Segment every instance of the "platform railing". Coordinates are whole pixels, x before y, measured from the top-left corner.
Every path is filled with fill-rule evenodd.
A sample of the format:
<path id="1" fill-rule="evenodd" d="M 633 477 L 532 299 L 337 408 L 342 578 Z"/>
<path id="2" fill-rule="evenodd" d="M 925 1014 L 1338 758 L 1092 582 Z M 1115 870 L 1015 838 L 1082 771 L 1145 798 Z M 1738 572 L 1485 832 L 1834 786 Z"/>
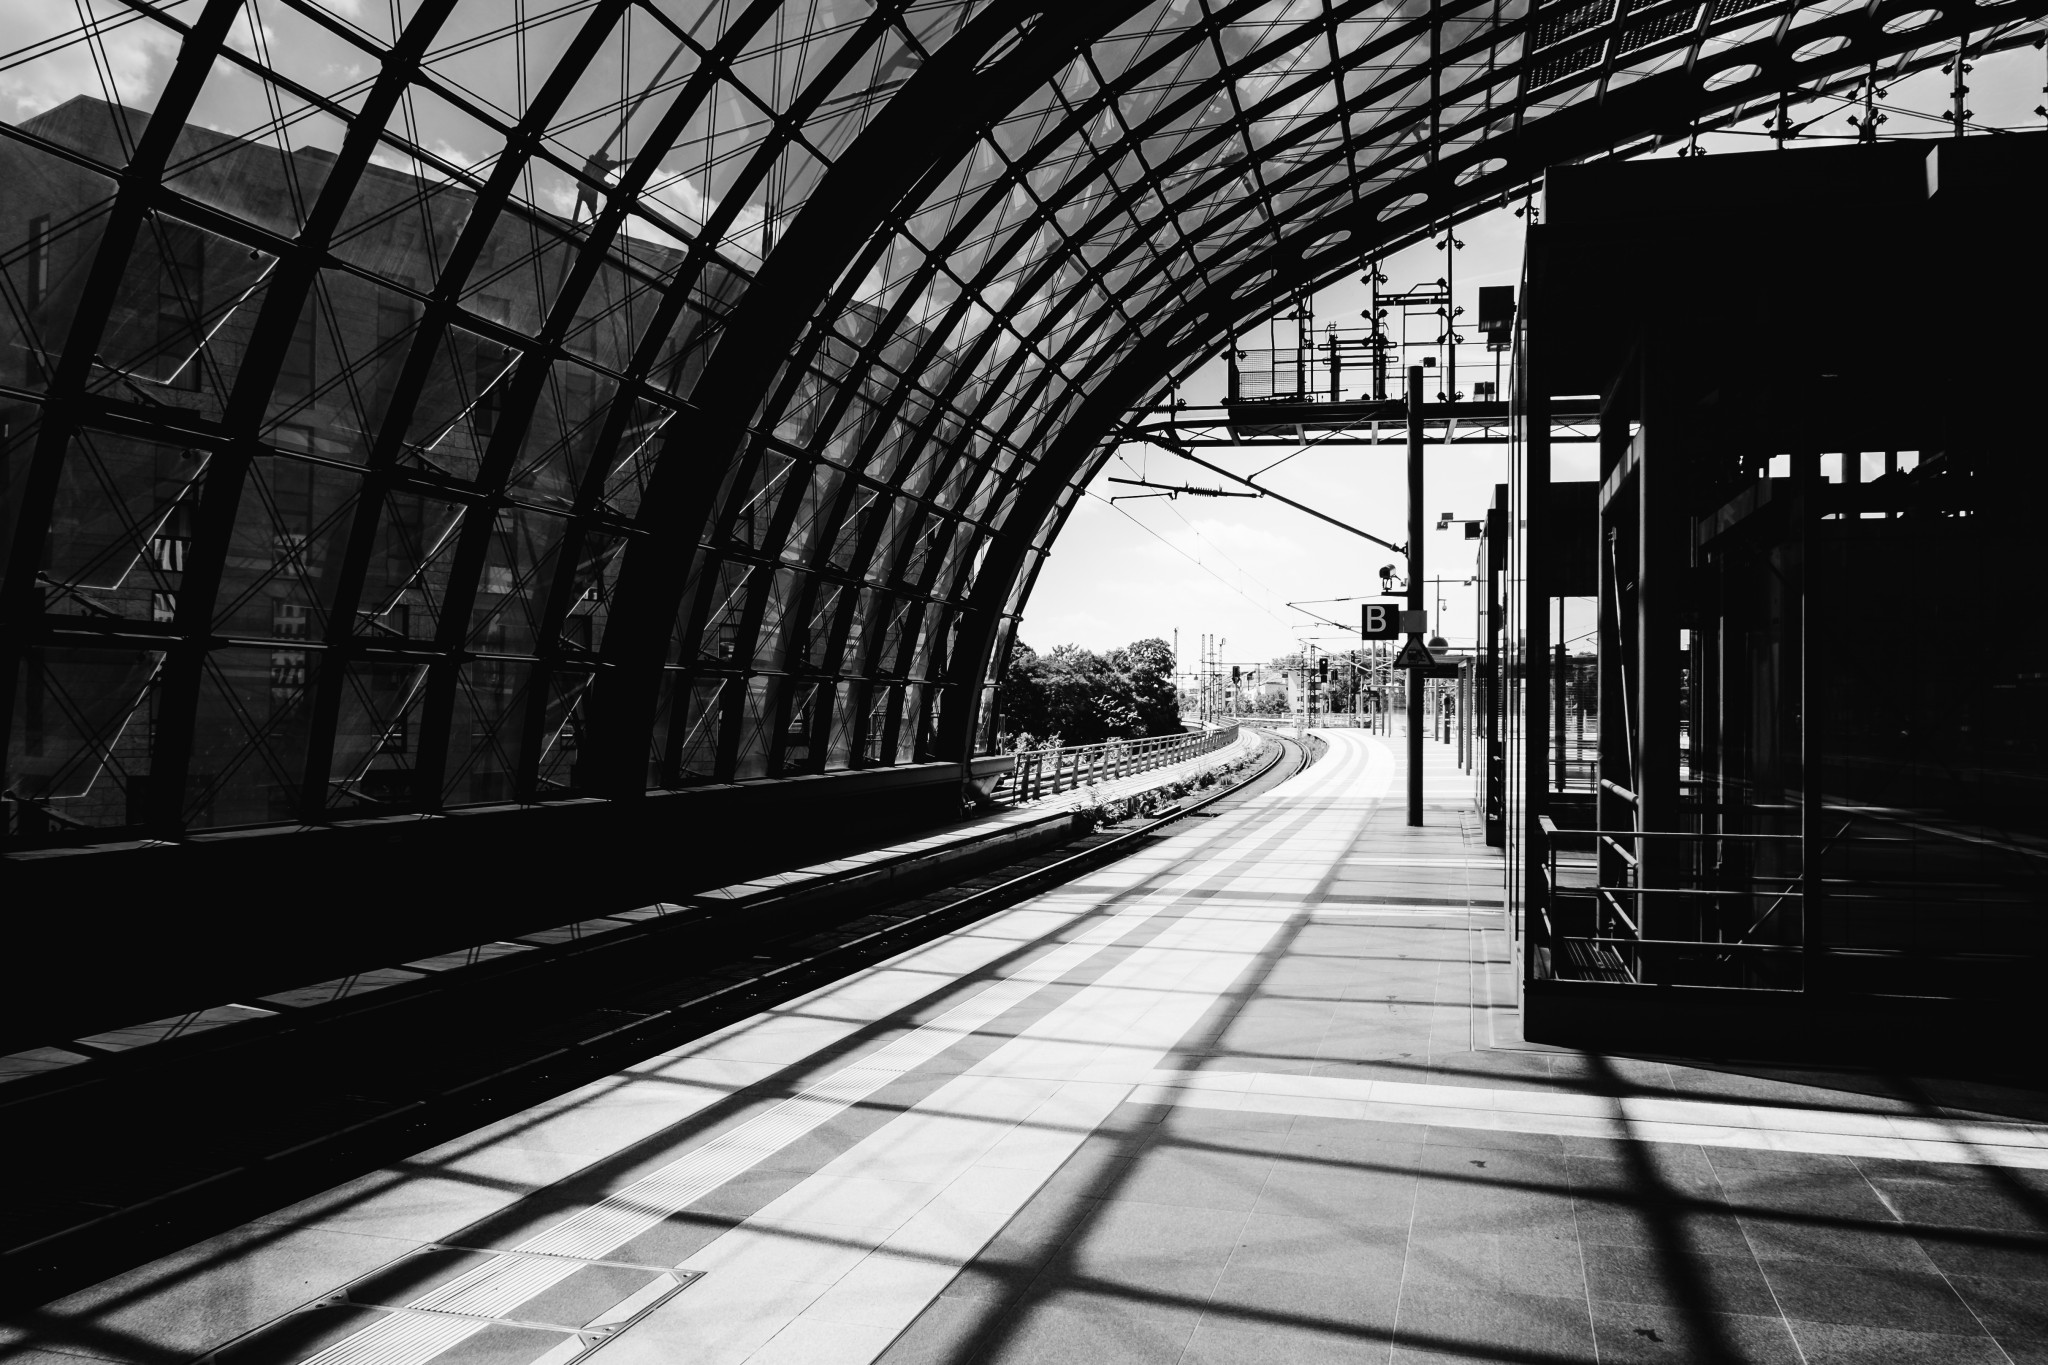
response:
<path id="1" fill-rule="evenodd" d="M 1020 751 L 1006 785 L 998 788 L 998 796 L 1021 804 L 1085 786 L 1163 768 L 1230 746 L 1240 737 L 1236 724 L 1206 730 L 1134 740 L 1114 740 L 1098 744 Z"/>
<path id="2" fill-rule="evenodd" d="M 1538 977 L 1630 984 L 1681 982 L 1797 990 L 1803 986 L 1804 908 L 1810 898 L 1802 835 L 1717 830 L 1565 829 L 1546 816 L 1539 818 L 1541 858 L 1533 927 Z M 1702 857 L 1678 858 L 1693 869 L 1669 884 L 1651 884 L 1644 875 L 1647 845 L 1672 841 L 1696 850 L 1709 843 L 1723 846 L 1711 869 Z M 1768 859 L 1767 849 L 1801 858 L 1798 868 L 1768 872 L 1755 865 Z M 1658 922 L 1691 927 L 1690 935 L 1651 932 L 1653 911 Z M 1602 788 L 1631 803 L 1635 795 L 1605 779 Z M 1759 963 L 1759 957 L 1789 958 L 1790 966 Z"/>
<path id="3" fill-rule="evenodd" d="M 2015 996 L 2031 988 L 2048 948 L 2048 843 L 2032 846 L 1987 835 L 1981 825 L 1944 824 L 1939 813 L 1829 800 L 1810 805 L 1798 791 L 1776 793 L 1774 800 L 1715 801 L 1708 783 L 1682 780 L 1677 817 L 1692 829 L 1629 828 L 1642 806 L 1637 792 L 1606 778 L 1599 783 L 1610 827 L 1569 827 L 1564 806 L 1538 819 L 1526 911 L 1529 980 L 1660 988 L 1699 986 L 1782 993 L 1966 999 Z"/>

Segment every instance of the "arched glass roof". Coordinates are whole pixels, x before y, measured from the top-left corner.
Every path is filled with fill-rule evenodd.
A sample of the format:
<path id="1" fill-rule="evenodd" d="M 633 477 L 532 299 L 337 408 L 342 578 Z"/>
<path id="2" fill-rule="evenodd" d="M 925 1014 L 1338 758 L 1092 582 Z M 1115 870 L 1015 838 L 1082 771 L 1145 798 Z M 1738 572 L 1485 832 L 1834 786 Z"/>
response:
<path id="1" fill-rule="evenodd" d="M 0 67 L 4 617 L 9 835 L 29 843 L 587 796 L 964 757 L 989 724 L 988 685 L 1041 558 L 1124 417 L 1288 295 L 1527 188 L 1546 164 L 1632 152 L 1739 116 L 1788 87 L 1815 92 L 1941 60 L 1963 33 L 1977 52 L 2033 40 L 2048 0 L 1928 7 L 1917 0 L 1266 0 L 1067 5 L 643 0 L 45 0 L 15 7 Z"/>

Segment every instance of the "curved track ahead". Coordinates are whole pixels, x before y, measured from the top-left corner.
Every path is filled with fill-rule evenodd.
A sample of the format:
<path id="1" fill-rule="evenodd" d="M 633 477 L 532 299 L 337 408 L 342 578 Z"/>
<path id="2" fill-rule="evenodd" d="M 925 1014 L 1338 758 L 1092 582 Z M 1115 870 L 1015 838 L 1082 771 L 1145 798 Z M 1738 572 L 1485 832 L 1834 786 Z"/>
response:
<path id="1" fill-rule="evenodd" d="M 1300 773 L 1314 758 L 1299 741 L 1273 733 L 1277 746 L 1254 775 L 1131 829 L 1109 828 L 912 899 L 741 924 L 712 923 L 652 944 L 648 941 L 245 1038 L 198 1039 L 147 1064 L 113 1067 L 67 1083 L 12 1085 L 0 1098 L 0 1119 L 15 1140 L 17 1168 L 37 1172 L 37 1192 L 0 1210 L 0 1306 L 39 1303 L 450 1138 L 799 995 L 1158 841 L 1178 821 L 1222 814 Z M 146 1148 L 134 1143 L 138 1115 L 152 1124 Z"/>

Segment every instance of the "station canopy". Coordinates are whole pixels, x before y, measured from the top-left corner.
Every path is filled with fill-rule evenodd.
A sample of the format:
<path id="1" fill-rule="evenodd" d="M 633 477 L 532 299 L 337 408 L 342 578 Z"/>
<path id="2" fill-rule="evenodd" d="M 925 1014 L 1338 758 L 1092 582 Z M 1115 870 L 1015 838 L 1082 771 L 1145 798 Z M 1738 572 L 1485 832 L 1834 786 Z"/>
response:
<path id="1" fill-rule="evenodd" d="M 990 743 L 992 677 L 1045 550 L 1129 415 L 1286 299 L 1476 211 L 1523 200 L 1547 164 L 1635 153 L 1754 112 L 1787 88 L 1816 99 L 1866 80 L 2034 39 L 2045 0 L 1929 7 L 1914 0 L 1421 0 L 1026 4 L 569 0 L 37 0 L 11 6 L 0 73 L 4 623 L 8 833 L 16 846 L 654 790 L 961 759 Z"/>

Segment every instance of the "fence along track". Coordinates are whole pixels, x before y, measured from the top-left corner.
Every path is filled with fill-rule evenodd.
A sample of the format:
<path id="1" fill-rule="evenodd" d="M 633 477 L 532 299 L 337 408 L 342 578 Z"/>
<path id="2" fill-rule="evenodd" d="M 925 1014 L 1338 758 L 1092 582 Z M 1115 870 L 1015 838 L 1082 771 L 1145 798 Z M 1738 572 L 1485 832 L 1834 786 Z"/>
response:
<path id="1" fill-rule="evenodd" d="M 1134 740 L 1116 740 L 1094 745 L 1019 751 L 1005 796 L 1021 804 L 1077 788 L 1089 782 L 1101 782 L 1169 766 L 1230 746 L 1239 739 L 1239 727 L 1234 725 L 1214 730 Z"/>

